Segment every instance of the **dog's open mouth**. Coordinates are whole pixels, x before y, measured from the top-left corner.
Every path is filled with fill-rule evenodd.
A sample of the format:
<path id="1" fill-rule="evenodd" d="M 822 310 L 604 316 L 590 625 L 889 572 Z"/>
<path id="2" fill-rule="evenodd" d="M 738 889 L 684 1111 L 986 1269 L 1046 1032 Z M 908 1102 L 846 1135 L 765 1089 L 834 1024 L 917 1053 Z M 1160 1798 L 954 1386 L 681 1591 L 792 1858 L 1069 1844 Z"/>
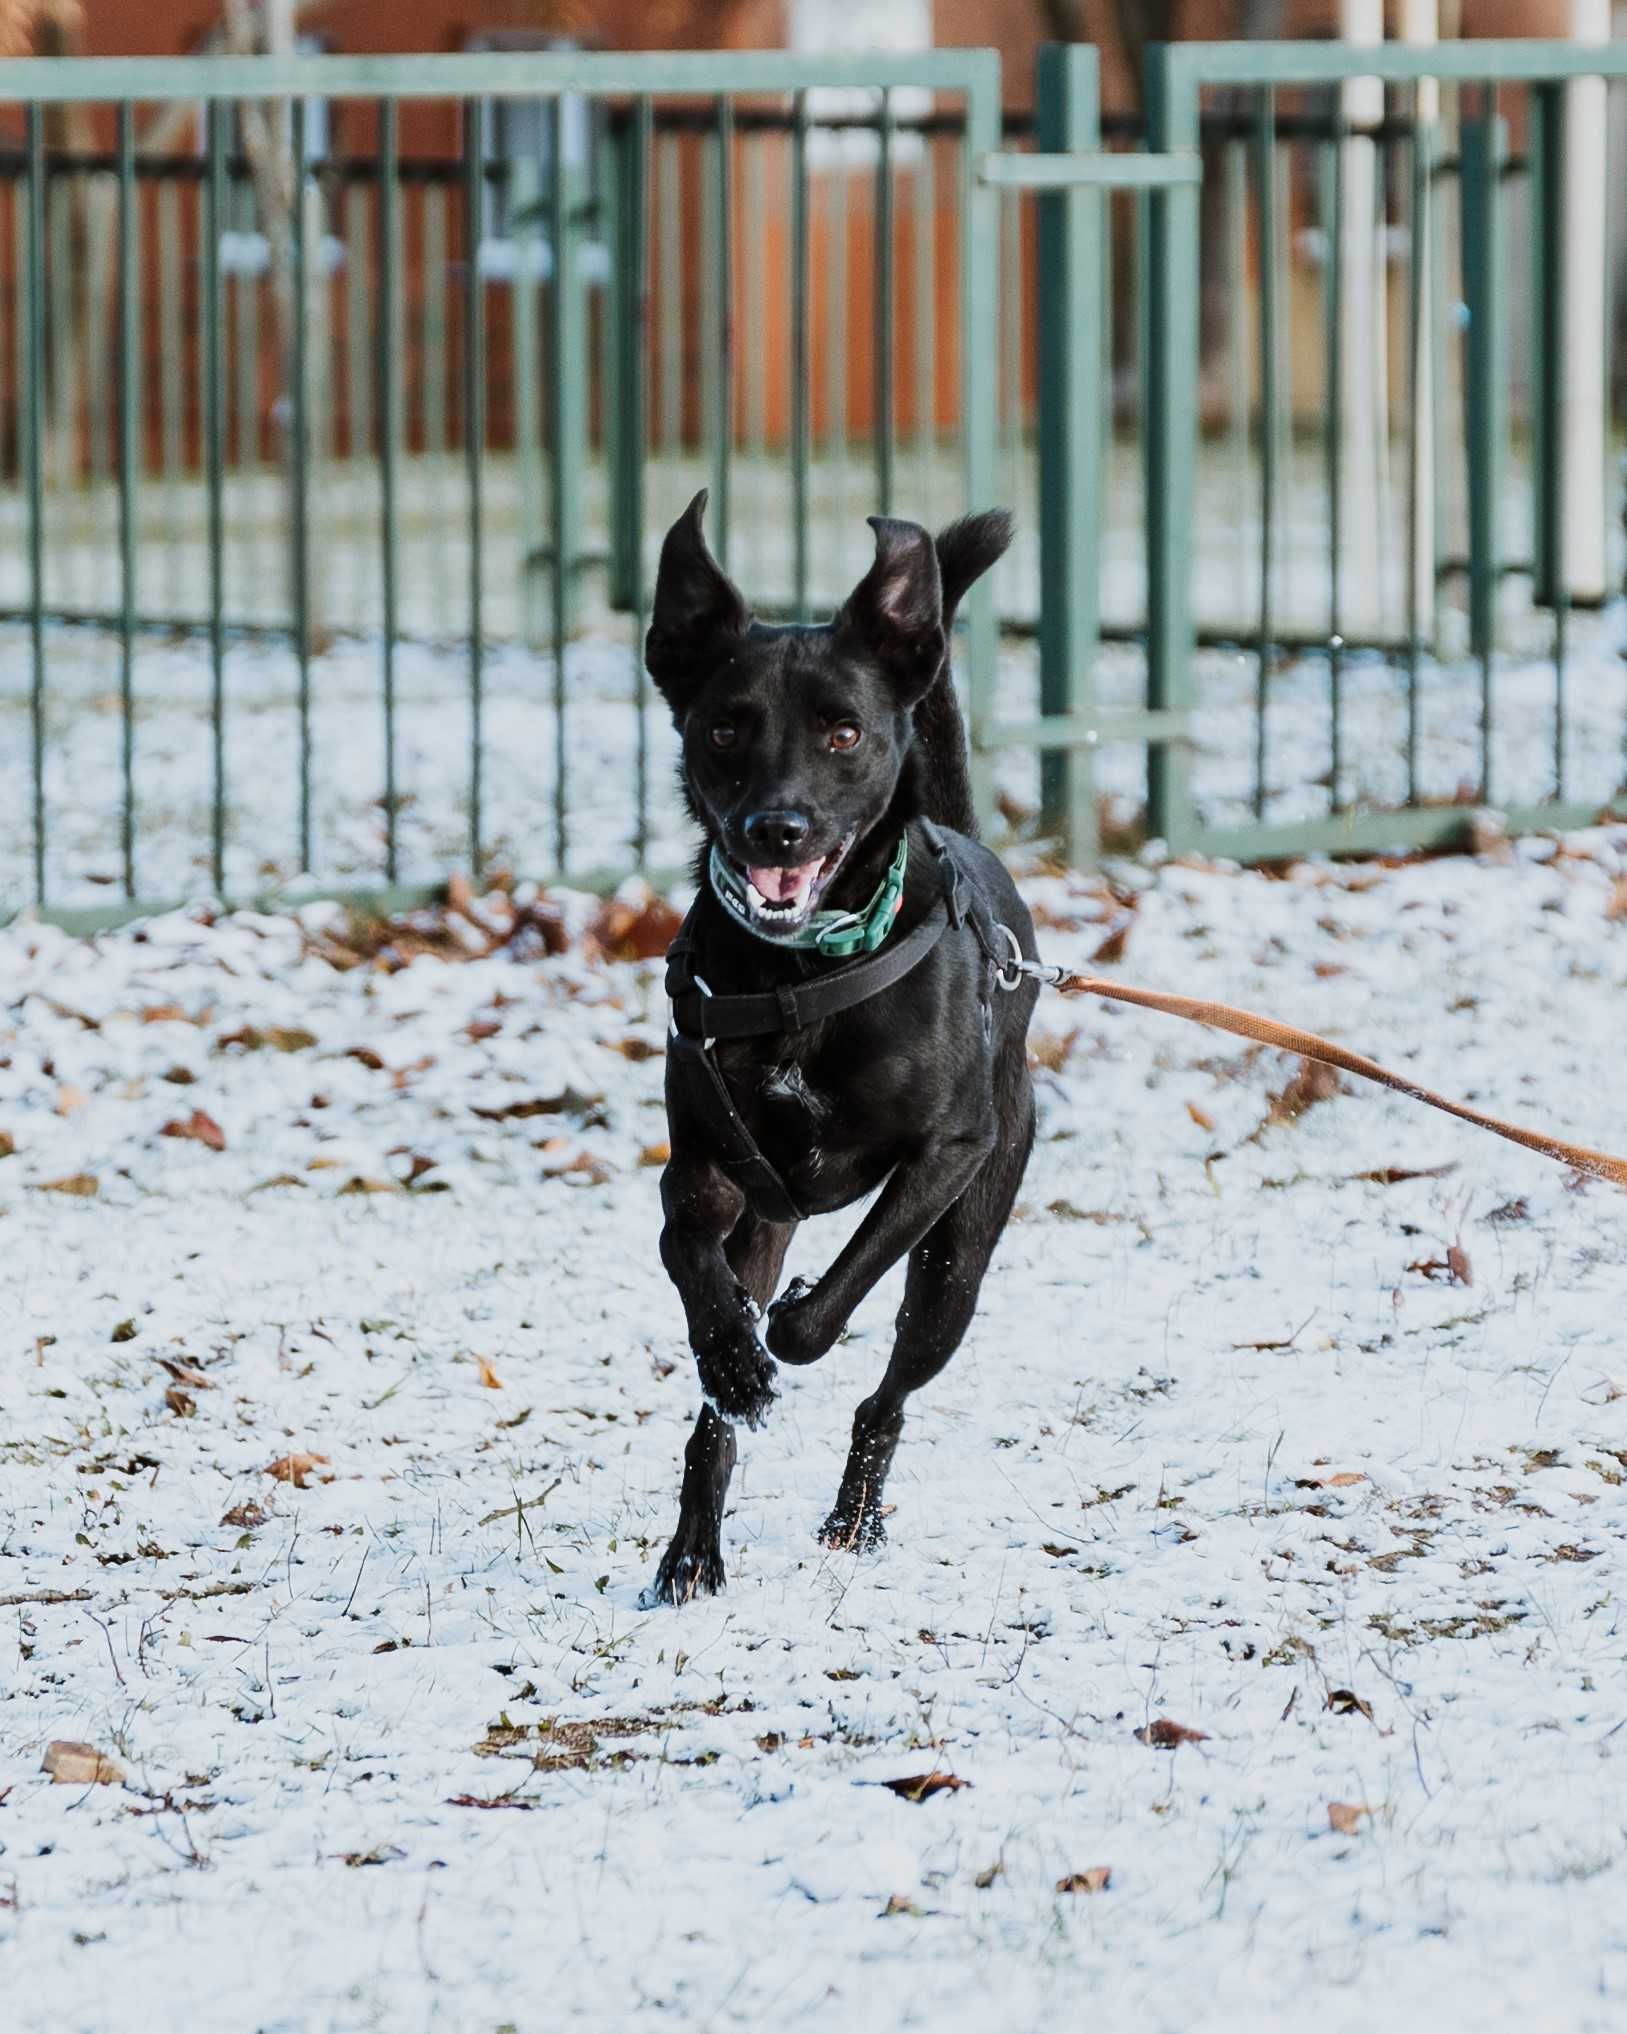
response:
<path id="1" fill-rule="evenodd" d="M 842 862 L 852 842 L 851 835 L 824 857 L 796 866 L 743 866 L 745 904 L 753 923 L 770 935 L 795 931 L 806 922 Z"/>

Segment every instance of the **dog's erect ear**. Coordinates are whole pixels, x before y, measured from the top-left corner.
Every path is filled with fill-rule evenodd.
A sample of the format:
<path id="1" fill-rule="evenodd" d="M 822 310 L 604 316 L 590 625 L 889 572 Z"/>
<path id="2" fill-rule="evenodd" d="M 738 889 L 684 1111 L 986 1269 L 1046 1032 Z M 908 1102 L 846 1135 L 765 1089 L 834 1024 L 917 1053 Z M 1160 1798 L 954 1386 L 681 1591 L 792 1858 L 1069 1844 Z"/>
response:
<path id="1" fill-rule="evenodd" d="M 886 667 L 908 702 L 929 688 L 941 666 L 946 649 L 938 556 L 931 536 L 919 524 L 874 515 L 868 519 L 876 537 L 876 560 L 835 618 L 838 630 L 857 638 Z"/>
<path id="2" fill-rule="evenodd" d="M 711 554 L 703 532 L 703 517 L 708 497 L 703 488 L 668 532 L 662 547 L 645 653 L 647 668 L 670 705 L 681 713 L 691 687 L 705 674 L 705 651 L 716 639 L 743 636 L 750 618 L 743 598 Z"/>

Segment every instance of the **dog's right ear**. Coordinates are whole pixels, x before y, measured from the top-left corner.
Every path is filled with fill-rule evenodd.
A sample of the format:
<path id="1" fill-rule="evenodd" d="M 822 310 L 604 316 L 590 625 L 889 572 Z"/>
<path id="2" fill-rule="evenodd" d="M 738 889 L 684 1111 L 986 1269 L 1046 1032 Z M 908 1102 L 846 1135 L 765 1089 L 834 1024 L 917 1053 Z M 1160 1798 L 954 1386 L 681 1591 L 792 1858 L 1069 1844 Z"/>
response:
<path id="1" fill-rule="evenodd" d="M 712 556 L 703 533 L 703 516 L 709 494 L 703 488 L 668 532 L 663 544 L 645 649 L 646 668 L 676 714 L 681 714 L 694 687 L 704 676 L 711 660 L 705 653 L 720 638 L 743 637 L 750 619 L 743 597 Z"/>

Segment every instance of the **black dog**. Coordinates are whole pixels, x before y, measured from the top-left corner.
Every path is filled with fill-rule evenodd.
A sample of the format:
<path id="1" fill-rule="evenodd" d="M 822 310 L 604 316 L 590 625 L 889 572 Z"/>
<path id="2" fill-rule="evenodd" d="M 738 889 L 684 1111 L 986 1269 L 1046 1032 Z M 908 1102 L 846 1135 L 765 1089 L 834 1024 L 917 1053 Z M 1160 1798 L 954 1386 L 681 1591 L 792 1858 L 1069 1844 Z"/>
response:
<path id="1" fill-rule="evenodd" d="M 1011 521 L 1003 512 L 964 517 L 935 539 L 911 522 L 875 517 L 875 563 L 827 626 L 772 626 L 756 621 L 704 542 L 704 491 L 666 536 L 645 656 L 682 736 L 684 792 L 705 836 L 698 899 L 668 959 L 673 1012 L 666 1085 L 672 1156 L 663 1176 L 662 1260 L 682 1299 L 705 1402 L 686 1449 L 678 1529 L 644 1601 L 676 1603 L 724 1584 L 718 1531 L 736 1454 L 734 1422 L 759 1425 L 776 1394 L 756 1323 L 767 1306 L 766 1349 L 783 1363 L 811 1363 L 832 1348 L 857 1304 L 902 1255 L 910 1260 L 891 1358 L 879 1388 L 857 1408 L 847 1468 L 820 1539 L 833 1548 L 871 1547 L 884 1538 L 882 1496 L 908 1396 L 942 1370 L 964 1335 L 1031 1150 L 1035 1109 L 1024 1040 L 1038 990 L 1012 963 L 1035 955 L 1031 920 L 1004 868 L 976 839 L 965 740 L 949 670 L 948 630 L 961 595 L 1007 548 Z M 824 1275 L 771 1301 L 797 1220 L 846 1207 L 879 1188 L 879 1197 Z"/>

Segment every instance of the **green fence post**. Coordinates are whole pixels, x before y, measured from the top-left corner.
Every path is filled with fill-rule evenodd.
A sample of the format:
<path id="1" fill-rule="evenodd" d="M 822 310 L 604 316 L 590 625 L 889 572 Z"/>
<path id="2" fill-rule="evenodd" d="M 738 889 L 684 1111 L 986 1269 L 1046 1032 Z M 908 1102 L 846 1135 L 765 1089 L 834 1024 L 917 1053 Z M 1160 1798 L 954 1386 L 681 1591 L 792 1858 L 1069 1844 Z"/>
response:
<path id="1" fill-rule="evenodd" d="M 134 639 L 136 604 L 136 493 L 139 457 L 137 394 L 140 346 L 135 171 L 134 106 L 126 99 L 117 110 L 118 238 L 117 294 L 118 519 L 120 566 L 121 870 L 125 898 L 135 898 L 134 684 Z"/>
<path id="2" fill-rule="evenodd" d="M 1101 322 L 1097 305 L 1106 193 L 1077 186 L 1038 196 L 1038 402 L 1041 714 L 1086 719 L 1094 708 L 1094 667 L 1099 625 L 1099 503 L 1102 483 Z M 1035 148 L 1046 153 L 1090 152 L 1099 144 L 1098 57 L 1093 45 L 1054 44 L 1041 47 L 1036 64 Z M 1041 799 L 1044 824 L 1061 831 L 1070 860 L 1091 864 L 1099 849 L 1095 779 L 1091 749 L 1079 747 L 1041 754 Z"/>
<path id="3" fill-rule="evenodd" d="M 620 111 L 610 128 L 611 187 L 608 208 L 611 254 L 607 435 L 610 545 L 609 602 L 617 612 L 633 611 L 639 547 L 642 541 L 645 392 L 646 369 L 643 322 L 643 265 L 647 195 L 648 99 L 644 96 Z"/>
<path id="4" fill-rule="evenodd" d="M 971 52 L 976 67 L 966 89 L 960 186 L 962 215 L 961 256 L 961 421 L 967 507 L 974 509 L 992 506 L 998 453 L 997 373 L 998 369 L 1000 192 L 978 179 L 980 159 L 999 150 L 1001 139 L 1001 73 L 997 52 Z M 972 733 L 970 762 L 974 803 L 980 822 L 988 826 L 995 817 L 993 751 L 986 738 L 994 722 L 999 633 L 990 574 L 972 588 L 962 608 L 966 618 L 966 682 Z"/>
<path id="5" fill-rule="evenodd" d="M 715 556 L 728 568 L 733 427 L 733 379 L 734 353 L 732 200 L 734 141 L 732 101 L 723 93 L 716 100 L 715 127 L 707 143 L 708 289 L 708 333 L 709 371 L 706 376 L 707 435 L 711 448 L 711 494 L 709 512 Z"/>
<path id="6" fill-rule="evenodd" d="M 1563 313 L 1559 277 L 1566 229 L 1564 215 L 1565 88 L 1550 85 L 1534 87 L 1530 96 L 1529 203 L 1531 330 L 1530 424 L 1533 498 L 1533 604 L 1551 606 L 1555 596 L 1554 547 L 1562 504 L 1556 490 L 1555 460 L 1562 443 Z"/>
<path id="7" fill-rule="evenodd" d="M 1468 494 L 1470 648 L 1480 665 L 1482 700 L 1480 800 L 1489 803 L 1494 795 L 1492 748 L 1494 728 L 1493 661 L 1501 555 L 1498 527 L 1507 432 L 1506 357 L 1506 263 L 1501 183 L 1507 148 L 1506 124 L 1491 111 L 1461 123 L 1463 287 L 1468 316 L 1465 350 L 1465 430 Z"/>
<path id="8" fill-rule="evenodd" d="M 31 669 L 30 697 L 33 883 L 35 905 L 46 903 L 45 714 L 44 577 L 44 393 L 46 378 L 45 281 L 45 162 L 42 107 L 32 102 L 26 108 L 27 216 L 26 294 L 25 456 L 28 515 L 29 602 Z"/>
<path id="9" fill-rule="evenodd" d="M 381 569 L 382 685 L 385 788 L 386 878 L 393 886 L 398 880 L 399 791 L 397 769 L 395 674 L 398 625 L 397 463 L 402 421 L 402 389 L 400 368 L 401 300 L 401 255 L 398 105 L 393 99 L 379 101 L 379 268 L 376 280 L 379 493 Z"/>
<path id="10" fill-rule="evenodd" d="M 1199 184 L 1177 183 L 1149 193 L 1148 379 L 1145 402 L 1146 540 L 1148 601 L 1147 700 L 1152 711 L 1187 712 L 1193 700 L 1193 630 L 1190 586 L 1200 363 L 1199 328 Z M 1199 138 L 1198 90 L 1179 45 L 1152 45 L 1148 52 L 1146 80 L 1149 148 L 1161 152 L 1198 150 Z M 1195 838 L 1187 751 L 1178 742 L 1151 745 L 1148 760 L 1148 825 L 1174 855 L 1183 852 Z"/>
<path id="11" fill-rule="evenodd" d="M 568 130 L 573 115 L 586 119 L 587 107 L 582 97 L 566 95 L 554 100 L 554 180 L 551 194 L 552 284 L 553 309 L 549 364 L 554 396 L 550 425 L 553 466 L 552 537 L 555 556 L 554 596 L 556 644 L 574 628 L 578 576 L 583 549 L 583 485 L 586 457 L 589 353 L 587 303 L 581 273 L 580 248 L 587 221 L 586 158 L 572 146 Z"/>

